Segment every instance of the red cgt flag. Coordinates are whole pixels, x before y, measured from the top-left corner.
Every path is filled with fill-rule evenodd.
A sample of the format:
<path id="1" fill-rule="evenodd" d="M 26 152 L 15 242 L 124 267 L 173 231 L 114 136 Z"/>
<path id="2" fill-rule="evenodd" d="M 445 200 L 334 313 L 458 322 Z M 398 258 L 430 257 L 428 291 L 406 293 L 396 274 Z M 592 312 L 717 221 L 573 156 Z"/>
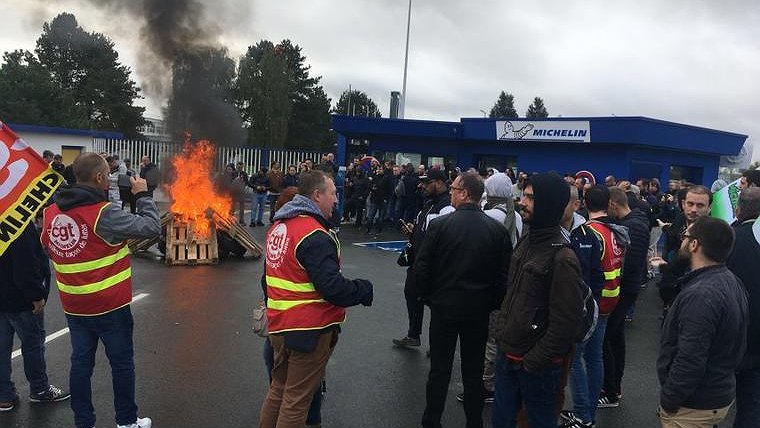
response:
<path id="1" fill-rule="evenodd" d="M 6 125 L 0 121 L 0 256 L 21 233 L 29 223 L 34 220 L 36 214 L 44 205 L 63 181 L 63 177 L 53 170 L 38 153 L 32 149 Z"/>

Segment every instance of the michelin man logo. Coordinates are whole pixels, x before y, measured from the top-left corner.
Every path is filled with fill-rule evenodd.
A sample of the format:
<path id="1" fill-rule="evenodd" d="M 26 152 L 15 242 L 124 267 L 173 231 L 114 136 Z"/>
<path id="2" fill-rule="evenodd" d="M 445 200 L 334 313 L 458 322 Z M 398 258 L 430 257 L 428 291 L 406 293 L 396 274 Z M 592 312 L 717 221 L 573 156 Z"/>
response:
<path id="1" fill-rule="evenodd" d="M 527 133 L 531 131 L 534 127 L 533 123 L 529 123 L 519 129 L 515 130 L 513 122 L 506 121 L 504 125 L 504 133 L 498 139 L 520 139 L 524 138 Z"/>
<path id="2" fill-rule="evenodd" d="M 52 224 L 48 232 L 50 240 L 56 247 L 64 251 L 73 249 L 79 242 L 81 237 L 81 232 L 78 224 L 70 216 L 63 214 L 59 214 L 53 219 Z"/>
<path id="3" fill-rule="evenodd" d="M 287 227 L 284 223 L 280 223 L 272 229 L 267 239 L 266 261 L 273 268 L 278 268 L 282 263 L 289 246 L 289 239 L 287 235 Z"/>

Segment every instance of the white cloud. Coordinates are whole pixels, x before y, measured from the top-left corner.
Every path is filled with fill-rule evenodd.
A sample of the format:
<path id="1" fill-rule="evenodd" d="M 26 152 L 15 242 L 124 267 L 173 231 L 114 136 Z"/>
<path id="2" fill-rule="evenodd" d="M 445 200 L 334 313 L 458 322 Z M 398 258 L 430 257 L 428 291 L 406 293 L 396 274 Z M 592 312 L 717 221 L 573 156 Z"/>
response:
<path id="1" fill-rule="evenodd" d="M 413 10 L 406 112 L 409 118 L 451 120 L 482 115 L 479 110 L 489 110 L 501 89 L 515 94 L 518 112 L 523 113 L 535 95 L 543 97 L 551 115 L 571 116 L 602 115 L 642 115 L 753 135 L 760 134 L 757 95 L 760 91 L 760 39 L 755 31 L 760 27 L 760 4 L 752 0 L 709 1 L 679 0 L 566 1 L 552 0 L 519 3 L 499 1 L 414 0 Z M 257 1 L 246 11 L 237 10 L 232 2 L 216 2 L 206 10 L 210 18 L 224 29 L 221 39 L 235 58 L 260 39 L 281 40 L 285 37 L 302 46 L 314 74 L 323 76 L 322 84 L 334 100 L 349 84 L 368 93 L 387 116 L 390 90 L 401 90 L 407 0 L 299 0 Z M 6 26 L 0 36 L 0 50 L 32 48 L 44 22 L 63 10 L 74 12 L 84 27 L 105 33 L 115 40 L 123 62 L 135 68 L 138 50 L 137 25 L 123 17 L 97 10 L 83 1 L 63 1 L 32 7 L 28 1 L 14 0 L 5 9 Z M 158 108 L 148 100 L 153 115 Z"/>

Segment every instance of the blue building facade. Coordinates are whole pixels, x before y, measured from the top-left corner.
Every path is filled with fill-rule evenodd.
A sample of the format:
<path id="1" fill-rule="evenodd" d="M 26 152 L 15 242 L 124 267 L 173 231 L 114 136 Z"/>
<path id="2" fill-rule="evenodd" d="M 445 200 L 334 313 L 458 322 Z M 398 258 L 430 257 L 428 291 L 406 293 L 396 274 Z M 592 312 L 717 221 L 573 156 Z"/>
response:
<path id="1" fill-rule="evenodd" d="M 465 118 L 455 122 L 355 117 L 334 115 L 331 124 L 338 137 L 337 160 L 341 166 L 353 157 L 366 154 L 383 159 L 455 166 L 465 169 L 472 167 L 494 167 L 500 170 L 511 167 L 517 171 L 534 172 L 556 171 L 561 174 L 584 170 L 592 172 L 599 181 L 610 174 L 619 179 L 658 178 L 665 184 L 670 179 L 683 179 L 708 186 L 717 178 L 720 157 L 737 155 L 748 137 L 744 135 L 643 117 L 594 117 L 502 120 L 482 118 Z"/>

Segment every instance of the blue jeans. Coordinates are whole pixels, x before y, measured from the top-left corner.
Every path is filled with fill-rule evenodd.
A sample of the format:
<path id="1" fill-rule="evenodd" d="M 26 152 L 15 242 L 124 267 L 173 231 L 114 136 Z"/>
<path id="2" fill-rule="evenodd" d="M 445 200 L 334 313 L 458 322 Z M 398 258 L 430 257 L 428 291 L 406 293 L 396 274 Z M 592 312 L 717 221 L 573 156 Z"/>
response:
<path id="1" fill-rule="evenodd" d="M 371 231 L 373 225 L 375 225 L 378 232 L 381 232 L 382 230 L 383 219 L 386 207 L 386 202 L 379 202 L 375 203 L 368 199 L 367 206 L 366 227 L 368 232 Z M 377 220 L 374 218 L 377 217 Z"/>
<path id="2" fill-rule="evenodd" d="M 75 418 L 75 423 L 78 428 L 89 428 L 95 426 L 95 415 L 92 403 L 91 376 L 93 372 L 98 342 L 102 342 L 111 366 L 116 425 L 127 425 L 135 422 L 137 418 L 137 406 L 135 402 L 135 374 L 133 342 L 133 318 L 129 305 L 119 309 L 99 316 L 78 316 L 66 315 L 70 330 L 72 347 L 70 381 L 71 397 L 71 405 Z"/>
<path id="3" fill-rule="evenodd" d="M 504 353 L 500 351 L 495 364 L 496 381 L 495 390 L 495 399 L 492 411 L 493 428 L 512 428 L 516 427 L 518 413 L 522 406 L 525 406 L 530 428 L 556 428 L 557 424 L 556 410 L 558 393 L 561 387 L 561 366 L 557 365 L 538 372 L 528 372 L 520 365 L 514 364 L 508 361 Z"/>
<path id="4" fill-rule="evenodd" d="M 20 338 L 24 364 L 25 375 L 30 384 L 30 393 L 38 393 L 44 391 L 49 387 L 47 373 L 46 375 L 44 313 L 34 314 L 30 311 L 16 313 L 6 312 L 0 312 L 0 368 L 0 402 L 10 402 L 16 398 L 16 390 L 11 378 L 12 367 L 11 356 L 13 346 L 14 332 Z"/>
<path id="5" fill-rule="evenodd" d="M 254 193 L 254 205 L 252 208 L 251 223 L 263 222 L 263 216 L 265 205 L 267 201 L 268 195 L 265 193 L 262 194 Z M 254 214 L 256 215 L 254 221 Z"/>
<path id="6" fill-rule="evenodd" d="M 321 406 L 324 381 L 314 394 L 307 414 L 306 425 L 316 425 L 321 424 Z M 271 375 L 274 362 L 274 350 L 268 337 L 265 341 L 263 355 L 268 375 L 271 383 Z"/>
<path id="7" fill-rule="evenodd" d="M 733 428 L 745 428 L 756 427 L 760 417 L 760 367 L 739 372 L 736 375 L 737 388 L 736 391 L 736 414 Z"/>
<path id="8" fill-rule="evenodd" d="M 603 344 L 607 321 L 607 316 L 600 316 L 596 328 L 587 342 L 577 345 L 570 369 L 570 379 L 575 413 L 584 422 L 594 422 L 598 398 L 600 394 L 604 377 L 603 354 Z"/>

